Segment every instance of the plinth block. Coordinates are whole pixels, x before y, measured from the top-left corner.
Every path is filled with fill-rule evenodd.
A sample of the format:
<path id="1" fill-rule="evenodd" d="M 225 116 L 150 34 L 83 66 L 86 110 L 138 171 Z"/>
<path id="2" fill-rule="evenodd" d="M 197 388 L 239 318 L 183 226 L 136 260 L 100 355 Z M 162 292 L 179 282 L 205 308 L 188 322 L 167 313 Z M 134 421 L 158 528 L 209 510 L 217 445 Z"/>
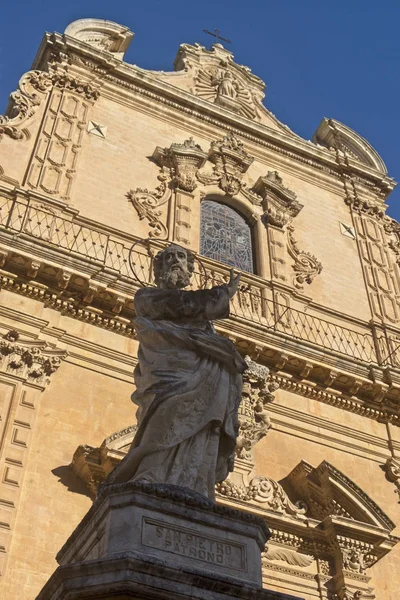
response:
<path id="1" fill-rule="evenodd" d="M 262 589 L 261 553 L 270 534 L 263 520 L 257 516 L 219 505 L 190 490 L 168 485 L 159 485 L 142 482 L 104 485 L 93 506 L 56 556 L 60 565 L 36 600 L 130 599 L 143 600 L 196 598 L 201 599 L 217 599 L 244 598 L 266 600 L 282 600 L 295 598 Z"/>

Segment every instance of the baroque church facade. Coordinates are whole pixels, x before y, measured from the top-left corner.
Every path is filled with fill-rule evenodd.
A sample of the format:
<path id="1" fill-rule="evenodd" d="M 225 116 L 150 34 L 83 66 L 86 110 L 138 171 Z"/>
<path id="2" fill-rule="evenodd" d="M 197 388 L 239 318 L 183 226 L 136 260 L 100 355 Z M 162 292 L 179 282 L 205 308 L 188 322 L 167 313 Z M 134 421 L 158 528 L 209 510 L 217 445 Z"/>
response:
<path id="1" fill-rule="evenodd" d="M 399 288 L 400 225 L 386 214 L 385 200 L 395 185 L 378 153 L 359 134 L 334 119 L 323 119 L 311 141 L 305 141 L 284 125 L 262 105 L 265 84 L 218 42 L 209 50 L 197 44 L 179 46 L 173 72 L 148 71 L 123 61 L 133 35 L 129 28 L 107 21 L 84 19 L 70 24 L 64 34 L 45 34 L 31 70 L 23 75 L 0 124 L 0 595 L 3 599 L 33 600 L 56 567 L 56 553 L 91 506 L 99 486 L 125 454 L 135 434 L 135 409 L 130 400 L 138 345 L 132 325 L 134 292 L 151 283 L 154 254 L 173 241 L 195 253 L 193 289 L 226 283 L 231 267 L 242 272 L 240 289 L 233 301 L 229 318 L 214 324 L 219 333 L 232 340 L 247 362 L 240 413 L 240 429 L 234 470 L 225 482 L 217 485 L 217 501 L 263 517 L 273 533 L 263 554 L 263 586 L 309 600 L 395 600 L 399 591 L 400 461 L 400 313 Z"/>

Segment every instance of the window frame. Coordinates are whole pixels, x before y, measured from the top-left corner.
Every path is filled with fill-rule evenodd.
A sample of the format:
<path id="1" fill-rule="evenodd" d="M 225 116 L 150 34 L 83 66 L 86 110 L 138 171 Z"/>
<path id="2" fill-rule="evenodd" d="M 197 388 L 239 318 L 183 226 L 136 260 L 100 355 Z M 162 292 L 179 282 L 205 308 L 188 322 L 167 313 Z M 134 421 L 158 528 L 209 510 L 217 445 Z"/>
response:
<path id="1" fill-rule="evenodd" d="M 257 276 L 258 274 L 258 264 L 256 247 L 257 243 L 256 234 L 254 224 L 254 215 L 251 217 L 238 207 L 233 198 L 225 196 L 222 198 L 214 194 L 208 194 L 202 198 L 200 205 L 199 248 L 199 254 L 210 260 L 214 260 L 227 267 L 239 270 L 244 273 Z M 203 204 L 205 202 L 212 202 L 232 210 L 234 212 L 240 217 L 249 228 L 251 248 L 252 266 L 252 271 L 247 271 L 242 269 L 237 266 L 233 266 L 211 257 L 201 254 L 201 243 L 202 241 L 201 234 L 202 216 Z"/>

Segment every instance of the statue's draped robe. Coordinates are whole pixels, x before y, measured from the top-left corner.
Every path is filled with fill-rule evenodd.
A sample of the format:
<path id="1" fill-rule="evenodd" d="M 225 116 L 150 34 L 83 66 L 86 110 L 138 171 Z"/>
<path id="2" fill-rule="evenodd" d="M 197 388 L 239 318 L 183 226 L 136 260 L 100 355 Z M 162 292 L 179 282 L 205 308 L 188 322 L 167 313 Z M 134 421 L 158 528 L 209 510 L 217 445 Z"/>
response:
<path id="1" fill-rule="evenodd" d="M 128 454 L 110 476 L 109 481 L 145 480 L 151 482 L 172 484 L 187 487 L 214 499 L 214 483 L 224 480 L 232 469 L 238 425 L 238 407 L 241 399 L 242 373 L 247 366 L 230 341 L 215 333 L 211 320 L 229 317 L 229 295 L 227 286 L 223 285 L 207 290 L 189 291 L 152 288 L 145 288 L 138 291 L 135 298 L 135 309 L 137 317 L 133 322 L 139 342 L 138 363 L 134 373 L 136 388 L 131 400 L 137 405 L 138 430 Z"/>

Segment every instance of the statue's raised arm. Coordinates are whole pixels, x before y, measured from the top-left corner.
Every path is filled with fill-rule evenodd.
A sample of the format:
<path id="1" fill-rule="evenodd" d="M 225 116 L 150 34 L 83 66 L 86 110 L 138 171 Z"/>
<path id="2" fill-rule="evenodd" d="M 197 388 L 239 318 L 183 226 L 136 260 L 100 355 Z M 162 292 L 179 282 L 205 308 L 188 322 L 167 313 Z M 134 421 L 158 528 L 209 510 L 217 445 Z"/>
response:
<path id="1" fill-rule="evenodd" d="M 138 361 L 134 374 L 136 389 L 131 398 L 137 406 L 138 430 L 128 454 L 109 477 L 109 481 L 118 482 L 136 480 L 187 487 L 213 499 L 215 483 L 224 480 L 233 466 L 236 438 L 238 431 L 238 407 L 241 399 L 242 377 L 246 364 L 230 341 L 216 333 L 211 321 L 229 317 L 229 301 L 237 291 L 240 279 L 232 270 L 227 284 L 203 290 L 185 291 L 194 269 L 194 257 L 190 252 L 176 245 L 171 245 L 155 256 L 154 271 L 156 287 L 143 288 L 137 292 L 135 299 L 136 318 L 134 324 L 139 342 Z"/>

